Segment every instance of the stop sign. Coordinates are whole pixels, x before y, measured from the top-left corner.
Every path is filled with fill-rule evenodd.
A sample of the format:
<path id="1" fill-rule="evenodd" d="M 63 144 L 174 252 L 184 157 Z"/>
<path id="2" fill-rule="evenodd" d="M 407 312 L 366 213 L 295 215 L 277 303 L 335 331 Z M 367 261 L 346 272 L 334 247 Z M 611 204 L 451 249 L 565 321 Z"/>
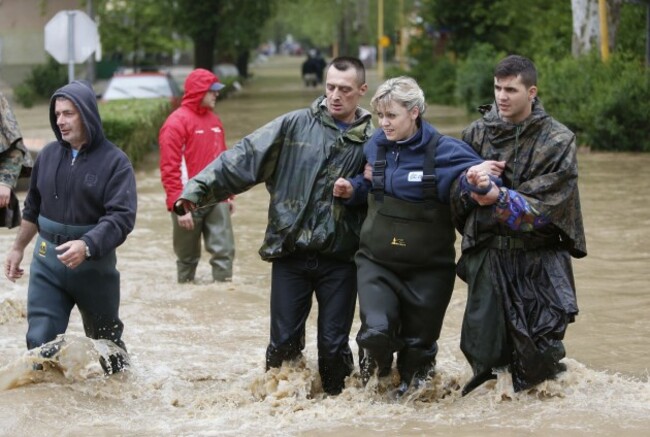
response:
<path id="1" fill-rule="evenodd" d="M 92 53 L 98 49 L 99 39 L 96 23 L 85 13 L 79 10 L 65 10 L 59 12 L 46 24 L 44 33 L 45 37 L 45 50 L 51 55 L 60 63 L 83 63 Z"/>

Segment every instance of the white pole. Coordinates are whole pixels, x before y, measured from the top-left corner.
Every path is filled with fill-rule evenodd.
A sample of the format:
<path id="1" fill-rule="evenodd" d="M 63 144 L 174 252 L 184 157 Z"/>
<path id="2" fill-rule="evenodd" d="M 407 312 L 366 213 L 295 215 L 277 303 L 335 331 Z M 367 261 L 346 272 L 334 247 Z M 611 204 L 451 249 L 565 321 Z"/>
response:
<path id="1" fill-rule="evenodd" d="M 68 23 L 68 77 L 70 83 L 74 80 L 74 61 L 75 63 L 74 54 L 74 23 L 75 11 L 67 11 Z"/>

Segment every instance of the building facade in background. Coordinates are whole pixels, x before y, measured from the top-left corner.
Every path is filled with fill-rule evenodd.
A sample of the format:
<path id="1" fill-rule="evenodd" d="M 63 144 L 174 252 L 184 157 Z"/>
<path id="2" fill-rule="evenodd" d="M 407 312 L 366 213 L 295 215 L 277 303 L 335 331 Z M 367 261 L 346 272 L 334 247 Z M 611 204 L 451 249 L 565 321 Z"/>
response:
<path id="1" fill-rule="evenodd" d="M 5 86 L 13 87 L 23 81 L 26 74 L 36 65 L 46 62 L 48 55 L 44 47 L 44 28 L 48 21 L 57 13 L 62 10 L 85 10 L 81 0 L 0 0 L 0 87 Z"/>

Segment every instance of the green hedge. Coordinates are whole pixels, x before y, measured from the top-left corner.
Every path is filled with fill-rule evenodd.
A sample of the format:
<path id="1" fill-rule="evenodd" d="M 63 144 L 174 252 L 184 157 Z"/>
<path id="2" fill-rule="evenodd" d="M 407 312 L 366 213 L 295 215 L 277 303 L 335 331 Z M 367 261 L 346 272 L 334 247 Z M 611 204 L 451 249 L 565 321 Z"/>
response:
<path id="1" fill-rule="evenodd" d="M 47 102 L 52 94 L 59 88 L 68 82 L 67 67 L 59 63 L 48 55 L 48 60 L 46 64 L 39 65 L 35 66 L 21 83 L 14 88 L 14 99 L 25 108 L 31 108 L 36 102 Z"/>
<path id="2" fill-rule="evenodd" d="M 146 154 L 156 149 L 157 145 L 158 132 L 171 110 L 171 103 L 166 99 L 139 99 L 135 100 L 118 100 L 99 103 L 105 137 L 126 152 L 135 167 Z"/>
<path id="3" fill-rule="evenodd" d="M 168 99 L 163 98 L 159 99 L 129 99 L 108 101 L 99 103 L 100 115 L 102 119 L 105 137 L 125 151 L 135 167 L 143 159 L 146 154 L 157 149 L 158 145 L 158 133 L 164 122 L 173 109 Z M 236 89 L 234 83 L 236 78 L 230 78 L 223 81 L 226 86 L 220 93 L 219 99 L 224 99 L 231 95 Z"/>
<path id="4" fill-rule="evenodd" d="M 637 151 L 650 152 L 650 133 L 648 126 L 650 119 L 650 72 L 646 70 L 641 62 L 622 55 L 613 55 L 607 63 L 602 62 L 597 54 L 576 59 L 568 58 L 559 60 L 543 59 L 536 62 L 539 72 L 539 93 L 547 111 L 577 134 L 579 144 L 589 147 L 594 150 L 615 151 Z"/>
<path id="5" fill-rule="evenodd" d="M 459 64 L 456 77 L 456 91 L 459 101 L 463 103 L 468 113 L 476 114 L 476 109 L 481 105 L 492 103 L 494 100 L 494 71 L 495 65 L 506 55 L 497 51 L 492 45 L 485 43 L 478 43 L 471 48 L 466 59 L 462 60 Z"/>
<path id="6" fill-rule="evenodd" d="M 575 58 L 568 56 L 562 59 L 543 57 L 533 59 L 537 67 L 539 95 L 547 111 L 577 134 L 579 145 L 589 147 L 594 150 L 650 152 L 650 72 L 638 58 L 619 53 L 613 54 L 608 62 L 602 62 L 596 51 L 592 55 Z M 442 57 L 432 57 L 427 65 L 419 63 L 411 73 L 421 85 L 429 102 L 453 105 L 454 100 L 473 113 L 478 105 L 490 103 L 494 100 L 493 87 L 493 68 L 504 55 L 488 44 L 477 44 L 471 50 L 468 57 L 455 63 Z M 455 86 L 455 99 L 450 99 L 450 92 Z"/>

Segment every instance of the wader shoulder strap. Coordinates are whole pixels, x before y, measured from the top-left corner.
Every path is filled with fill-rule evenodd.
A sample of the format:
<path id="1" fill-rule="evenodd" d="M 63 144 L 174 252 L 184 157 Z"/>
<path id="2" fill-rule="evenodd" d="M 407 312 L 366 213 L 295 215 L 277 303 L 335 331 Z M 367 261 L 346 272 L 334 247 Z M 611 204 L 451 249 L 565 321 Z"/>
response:
<path id="1" fill-rule="evenodd" d="M 374 196 L 376 201 L 381 202 L 383 201 L 385 186 L 386 155 L 386 147 L 382 146 L 378 146 L 376 159 L 373 164 L 372 177 L 372 187 L 371 191 Z"/>
<path id="2" fill-rule="evenodd" d="M 426 203 L 430 203 L 438 199 L 437 186 L 437 178 L 435 170 L 435 160 L 437 145 L 442 135 L 436 131 L 436 133 L 426 146 L 425 157 L 423 167 L 423 176 L 422 180 L 423 192 L 423 197 Z"/>

